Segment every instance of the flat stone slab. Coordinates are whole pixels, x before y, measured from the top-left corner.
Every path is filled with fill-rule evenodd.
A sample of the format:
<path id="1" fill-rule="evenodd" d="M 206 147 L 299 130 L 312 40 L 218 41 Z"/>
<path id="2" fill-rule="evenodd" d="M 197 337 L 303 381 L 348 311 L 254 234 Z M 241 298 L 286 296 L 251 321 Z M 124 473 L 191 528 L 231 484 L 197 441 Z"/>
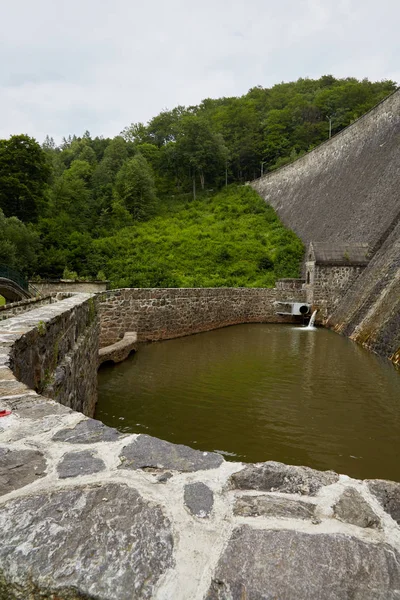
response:
<path id="1" fill-rule="evenodd" d="M 23 394 L 30 390 L 27 386 L 20 382 L 16 380 L 0 380 L 0 396 L 15 396 Z"/>
<path id="2" fill-rule="evenodd" d="M 7 405 L 14 411 L 18 411 L 18 416 L 23 419 L 27 418 L 35 420 L 39 420 L 47 416 L 70 414 L 72 411 L 71 409 L 40 395 L 35 394 L 33 395 L 20 396 L 15 399 L 7 399 Z"/>
<path id="3" fill-rule="evenodd" d="M 12 450 L 5 448 L 0 448 L 0 496 L 30 484 L 38 478 L 45 476 L 46 466 L 46 461 L 43 455 L 39 451 L 27 450 Z"/>
<path id="4" fill-rule="evenodd" d="M 268 462 L 250 465 L 241 471 L 232 475 L 231 479 L 231 483 L 234 488 L 239 489 L 266 491 L 277 491 L 287 493 L 295 493 L 313 496 L 318 492 L 320 488 L 334 483 L 338 481 L 339 477 L 336 473 L 329 471 L 318 471 L 307 467 L 289 466 L 278 462 L 270 461 Z"/>
<path id="5" fill-rule="evenodd" d="M 90 450 L 84 450 L 86 451 L 66 453 L 57 467 L 57 471 L 60 478 L 70 478 L 99 472 L 105 470 L 105 463 L 99 458 Z"/>
<path id="6" fill-rule="evenodd" d="M 235 529 L 226 549 L 217 566 L 206 600 L 377 600 L 397 600 L 400 596 L 400 556 L 394 549 L 385 544 L 368 544 L 356 538 L 338 534 L 310 534 L 286 530 L 261 530 L 243 526 Z"/>
<path id="7" fill-rule="evenodd" d="M 123 485 L 110 484 L 99 487 L 80 487 L 33 495 L 8 502 L 0 513 L 0 598 L 36 599 L 40 588 L 40 598 L 117 600 L 153 599 L 153 590 L 161 575 L 173 565 L 173 542 L 169 520 L 165 516 L 159 506 L 143 500 L 137 491 Z"/>
<path id="8" fill-rule="evenodd" d="M 137 469 L 146 468 L 178 470 L 184 472 L 190 472 L 218 468 L 224 461 L 221 455 L 216 453 L 199 451 L 184 445 L 179 445 L 168 442 L 146 435 L 139 435 L 135 441 L 123 448 L 120 457 L 122 463 L 119 468 L 124 469 Z"/>
<path id="9" fill-rule="evenodd" d="M 4 367 L 0 367 L 0 381 L 11 380 L 16 381 L 16 379 L 11 369 Z"/>
<path id="10" fill-rule="evenodd" d="M 205 518 L 209 516 L 212 510 L 214 502 L 214 496 L 212 491 L 208 486 L 201 482 L 195 482 L 184 486 L 184 502 L 191 514 L 200 518 Z"/>
<path id="11" fill-rule="evenodd" d="M 375 528 L 380 525 L 380 520 L 379 518 L 370 506 L 356 489 L 352 488 L 347 488 L 341 496 L 338 502 L 334 505 L 333 510 L 335 517 L 341 521 L 365 528 L 370 527 Z"/>
<path id="12" fill-rule="evenodd" d="M 7 353 L 5 348 L 4 347 L 3 352 L 1 348 L 0 349 L 0 367 L 3 366 L 8 366 L 10 363 L 10 356 L 8 352 Z"/>
<path id="13" fill-rule="evenodd" d="M 98 362 L 99 366 L 106 361 L 110 361 L 114 363 L 119 363 L 126 359 L 132 351 L 136 350 L 137 346 L 137 332 L 126 332 L 123 338 L 119 341 L 109 346 L 99 349 L 99 357 Z"/>
<path id="14" fill-rule="evenodd" d="M 92 419 L 87 419 L 80 422 L 73 428 L 60 430 L 51 438 L 55 441 L 67 442 L 72 444 L 89 443 L 95 443 L 105 441 L 114 441 L 120 438 L 122 434 L 116 430 L 105 425 L 100 421 Z"/>
<path id="15" fill-rule="evenodd" d="M 400 525 L 400 483 L 383 480 L 366 480 L 368 487 L 371 492 L 378 500 L 386 512 Z"/>
<path id="16" fill-rule="evenodd" d="M 236 516 L 255 517 L 259 516 L 287 518 L 304 519 L 313 519 L 315 515 L 315 505 L 310 503 L 278 497 L 268 496 L 241 496 L 236 499 L 234 507 L 234 513 Z"/>

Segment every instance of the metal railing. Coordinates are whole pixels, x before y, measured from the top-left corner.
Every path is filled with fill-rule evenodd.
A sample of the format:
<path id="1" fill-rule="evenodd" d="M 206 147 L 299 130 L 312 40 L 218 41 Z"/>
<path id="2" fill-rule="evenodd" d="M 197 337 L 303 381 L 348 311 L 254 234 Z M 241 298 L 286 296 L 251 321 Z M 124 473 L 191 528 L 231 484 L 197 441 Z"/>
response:
<path id="1" fill-rule="evenodd" d="M 6 265 L 0 264 L 0 278 L 5 278 L 10 280 L 14 282 L 27 292 L 29 292 L 29 285 L 27 281 L 22 274 Z"/>
<path id="2" fill-rule="evenodd" d="M 37 297 L 37 298 L 41 296 L 42 294 L 36 286 L 30 282 L 28 284 L 29 291 L 31 295 Z"/>

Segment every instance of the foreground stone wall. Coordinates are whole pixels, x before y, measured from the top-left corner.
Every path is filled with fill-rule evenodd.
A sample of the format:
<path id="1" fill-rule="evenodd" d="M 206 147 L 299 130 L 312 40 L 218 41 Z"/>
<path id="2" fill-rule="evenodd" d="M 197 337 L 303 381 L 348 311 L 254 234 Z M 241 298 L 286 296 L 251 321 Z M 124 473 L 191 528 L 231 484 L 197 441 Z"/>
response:
<path id="1" fill-rule="evenodd" d="M 101 328 L 100 347 L 116 343 L 128 331 L 137 332 L 139 341 L 151 341 L 172 338 L 209 330 L 233 324 L 255 322 L 288 322 L 287 318 L 276 315 L 275 301 L 280 300 L 305 301 L 305 292 L 294 284 L 288 287 L 282 286 L 282 289 L 238 288 L 144 289 L 129 289 L 112 290 L 100 296 L 100 310 Z"/>
<path id="2" fill-rule="evenodd" d="M 173 444 L 145 435 L 125 435 L 30 391 L 10 391 L 0 404 L 14 412 L 0 421 L 0 600 L 172 600 L 233 600 L 275 598 L 297 600 L 396 600 L 400 593 L 400 484 L 378 480 L 359 481 L 334 473 L 268 462 L 251 465 L 225 461 L 221 455 Z M 0 379 L 16 386 L 11 370 L 0 366 Z"/>
<path id="3" fill-rule="evenodd" d="M 97 398 L 97 374 L 99 321 L 97 313 L 97 300 L 89 295 L 79 294 L 8 319 L 0 322 L 0 359 L 11 368 L 18 381 L 25 386 L 54 398 L 60 403 L 92 416 Z M 19 390 L 19 385 L 10 383 L 6 385 Z"/>
<path id="4" fill-rule="evenodd" d="M 359 481 L 342 475 L 268 461 L 254 465 L 225 461 L 220 454 L 173 444 L 145 435 L 123 434 L 49 398 L 31 387 L 42 381 L 47 368 L 57 376 L 44 388 L 64 403 L 90 411 L 92 374 L 96 374 L 98 322 L 96 300 L 81 294 L 2 322 L 0 328 L 0 409 L 10 413 L 0 419 L 0 600 L 190 600 L 233 600 L 275 598 L 290 600 L 394 600 L 400 596 L 400 483 L 378 480 Z M 145 300 L 161 301 L 149 295 Z"/>

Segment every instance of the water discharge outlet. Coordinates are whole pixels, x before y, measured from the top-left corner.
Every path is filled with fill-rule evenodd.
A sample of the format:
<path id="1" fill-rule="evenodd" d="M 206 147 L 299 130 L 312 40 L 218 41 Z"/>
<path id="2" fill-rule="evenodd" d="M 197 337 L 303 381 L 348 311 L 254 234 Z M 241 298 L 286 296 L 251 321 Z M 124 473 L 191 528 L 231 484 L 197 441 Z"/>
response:
<path id="1" fill-rule="evenodd" d="M 296 302 L 282 302 L 278 301 L 273 303 L 277 309 L 276 314 L 284 316 L 290 315 L 293 316 L 304 316 L 309 314 L 311 308 L 311 304 Z"/>

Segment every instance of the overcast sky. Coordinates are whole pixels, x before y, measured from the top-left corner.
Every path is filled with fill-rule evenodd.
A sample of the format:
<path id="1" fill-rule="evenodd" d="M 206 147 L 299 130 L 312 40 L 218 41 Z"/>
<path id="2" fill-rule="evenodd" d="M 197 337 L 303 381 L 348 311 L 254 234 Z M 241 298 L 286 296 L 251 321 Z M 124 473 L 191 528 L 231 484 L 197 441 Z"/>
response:
<path id="1" fill-rule="evenodd" d="M 354 76 L 373 80 L 392 79 L 400 83 L 400 0 L 167 0 L 12 0 L 0 0 L 0 139 L 18 133 L 27 133 L 42 142 L 47 133 L 58 142 L 70 133 L 80 135 L 87 129 L 94 135 L 114 136 L 132 122 L 146 122 L 163 109 L 181 105 L 198 104 L 203 98 L 242 95 L 255 86 L 269 87 L 278 82 L 295 80 L 301 77 L 317 78 L 324 74 L 332 74 L 338 77 Z"/>

